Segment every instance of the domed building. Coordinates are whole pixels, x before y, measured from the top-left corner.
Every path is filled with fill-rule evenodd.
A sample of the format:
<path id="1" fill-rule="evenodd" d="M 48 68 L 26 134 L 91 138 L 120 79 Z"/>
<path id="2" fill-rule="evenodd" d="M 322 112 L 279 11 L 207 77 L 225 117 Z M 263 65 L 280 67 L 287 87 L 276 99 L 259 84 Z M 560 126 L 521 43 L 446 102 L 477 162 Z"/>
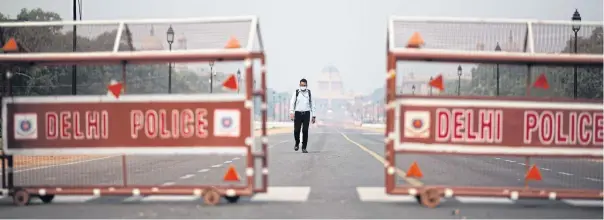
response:
<path id="1" fill-rule="evenodd" d="M 155 36 L 155 31 L 153 25 L 150 30 L 150 32 L 149 36 L 147 36 L 143 37 L 138 48 L 139 48 L 139 50 L 147 51 L 154 50 L 164 50 L 163 41 L 159 37 Z"/>
<path id="2" fill-rule="evenodd" d="M 328 65 L 322 69 L 321 74 L 316 82 L 317 84 L 317 89 L 316 96 L 313 96 L 313 100 L 316 104 L 318 112 L 328 111 L 329 110 L 336 111 L 336 107 L 341 108 L 345 108 L 354 100 L 354 96 L 345 91 L 343 84 L 342 78 L 339 71 L 336 67 L 332 65 Z"/>

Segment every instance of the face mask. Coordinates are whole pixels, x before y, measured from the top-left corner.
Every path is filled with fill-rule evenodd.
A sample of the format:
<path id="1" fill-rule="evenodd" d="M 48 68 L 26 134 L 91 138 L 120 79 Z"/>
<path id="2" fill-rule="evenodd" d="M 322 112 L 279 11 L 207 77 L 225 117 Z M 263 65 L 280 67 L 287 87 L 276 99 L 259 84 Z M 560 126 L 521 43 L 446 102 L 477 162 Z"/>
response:
<path id="1" fill-rule="evenodd" d="M 308 88 L 305 86 L 300 86 L 300 90 L 303 91 L 304 91 Z"/>

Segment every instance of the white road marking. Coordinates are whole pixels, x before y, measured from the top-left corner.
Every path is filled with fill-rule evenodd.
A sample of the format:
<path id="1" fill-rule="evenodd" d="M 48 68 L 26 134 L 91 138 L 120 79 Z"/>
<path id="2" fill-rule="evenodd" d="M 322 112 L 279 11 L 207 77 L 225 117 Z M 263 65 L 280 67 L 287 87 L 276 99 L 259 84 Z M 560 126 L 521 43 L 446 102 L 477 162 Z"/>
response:
<path id="1" fill-rule="evenodd" d="M 188 179 L 195 176 L 194 174 L 188 174 L 184 176 L 179 177 L 181 178 L 179 179 Z"/>
<path id="2" fill-rule="evenodd" d="M 526 164 L 524 163 L 518 163 L 519 165 L 526 166 Z"/>
<path id="3" fill-rule="evenodd" d="M 234 161 L 225 161 L 224 164 L 229 164 L 233 162 Z"/>
<path id="4" fill-rule="evenodd" d="M 80 203 L 87 202 L 94 199 L 98 198 L 98 196 L 57 196 L 53 199 L 53 203 Z"/>
<path id="5" fill-rule="evenodd" d="M 364 202 L 410 202 L 417 203 L 417 199 L 413 196 L 407 195 L 390 195 L 386 194 L 384 187 L 357 187 L 356 189 L 360 200 Z"/>
<path id="6" fill-rule="evenodd" d="M 291 202 L 303 202 L 307 200 L 311 189 L 310 187 L 268 187 L 267 193 L 259 194 L 254 195 L 251 199 L 251 201 L 260 201 L 264 202 L 268 201 Z"/>
<path id="7" fill-rule="evenodd" d="M 569 176 L 575 175 L 574 174 L 562 172 L 558 172 L 558 174 Z"/>
<path id="8" fill-rule="evenodd" d="M 502 159 L 497 157 L 494 159 L 498 160 Z"/>
<path id="9" fill-rule="evenodd" d="M 597 182 L 602 182 L 602 180 L 594 178 L 586 177 L 585 179 Z"/>
<path id="10" fill-rule="evenodd" d="M 165 202 L 184 201 L 193 201 L 201 199 L 199 198 L 201 197 L 191 196 L 162 196 L 158 195 L 156 196 L 148 196 L 141 199 L 139 200 L 142 202 Z"/>
<path id="11" fill-rule="evenodd" d="M 216 168 L 218 168 L 222 166 L 222 164 L 219 164 L 215 165 L 211 166 L 211 167 Z"/>
<path id="12" fill-rule="evenodd" d="M 541 168 L 542 170 L 547 171 L 552 171 L 550 169 L 546 168 Z"/>
<path id="13" fill-rule="evenodd" d="M 200 173 L 206 172 L 210 171 L 208 170 L 210 169 L 203 169 L 196 171 Z"/>
<path id="14" fill-rule="evenodd" d="M 236 157 L 231 160 L 239 160 L 241 158 L 238 157 Z"/>
<path id="15" fill-rule="evenodd" d="M 563 199 L 562 201 L 570 205 L 577 206 L 581 206 L 598 207 L 602 207 L 603 205 L 603 201 L 601 200 L 579 200 Z"/>
<path id="16" fill-rule="evenodd" d="M 176 184 L 173 182 L 165 182 L 167 183 L 163 183 L 162 186 L 170 186 Z"/>
<path id="17" fill-rule="evenodd" d="M 515 202 L 508 198 L 487 197 L 465 197 L 461 196 L 459 197 L 455 197 L 455 199 L 462 203 L 467 203 L 492 204 L 512 204 Z"/>
<path id="18" fill-rule="evenodd" d="M 505 160 L 506 162 L 515 163 L 517 161 L 509 160 Z"/>

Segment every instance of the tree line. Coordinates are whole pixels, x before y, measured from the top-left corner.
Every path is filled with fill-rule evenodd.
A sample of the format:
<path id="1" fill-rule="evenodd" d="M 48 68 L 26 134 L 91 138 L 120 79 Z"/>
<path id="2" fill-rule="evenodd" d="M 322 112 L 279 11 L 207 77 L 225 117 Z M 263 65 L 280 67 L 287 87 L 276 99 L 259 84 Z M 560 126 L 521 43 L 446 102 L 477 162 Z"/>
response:
<path id="1" fill-rule="evenodd" d="M 70 95 L 72 90 L 72 66 L 52 66 L 21 64 L 10 64 L 2 63 L 0 67 L 2 73 L 8 71 L 15 73 L 12 79 L 12 89 L 13 95 L 29 96 L 42 95 Z M 73 48 L 73 31 L 72 26 L 40 26 L 36 27 L 0 27 L 0 45 L 4 45 L 12 36 L 18 43 L 22 53 L 51 52 L 71 52 Z M 128 94 L 155 93 L 168 93 L 168 63 L 159 63 L 144 65 L 126 65 L 126 89 Z M 112 79 L 122 81 L 122 65 L 77 65 L 77 94 L 105 94 L 107 91 L 106 87 Z M 192 71 L 172 66 L 172 93 L 209 93 L 209 83 L 208 76 L 204 77 Z M 117 28 L 105 31 L 94 36 L 87 36 L 80 34 L 76 37 L 76 52 L 111 51 L 117 35 Z M 33 10 L 22 9 L 16 18 L 12 19 L 5 15 L 0 13 L 0 22 L 29 21 L 58 21 L 63 19 L 56 13 L 47 11 L 38 8 Z M 141 49 L 135 47 L 130 40 L 122 40 L 119 45 L 120 49 L 126 48 L 133 51 Z M 125 31 L 122 36 L 130 34 Z M 216 93 L 224 91 L 215 89 Z"/>
<path id="2" fill-rule="evenodd" d="M 574 70 L 572 66 L 531 66 L 529 71 L 528 65 L 494 64 L 480 64 L 471 70 L 472 77 L 470 84 L 464 86 L 462 81 L 462 95 L 495 96 L 497 87 L 496 76 L 497 70 L 499 70 L 499 96 L 524 96 L 526 93 L 526 77 L 530 74 L 531 79 L 530 83 L 534 82 L 540 74 L 545 74 L 550 86 L 547 90 L 535 88 L 530 88 L 531 96 L 540 97 L 561 97 L 572 98 L 574 91 L 573 77 Z M 586 66 L 577 66 L 578 87 L 577 94 L 577 98 L 599 99 L 603 99 L 603 71 L 602 67 Z M 578 37 L 577 42 L 577 53 L 582 54 L 603 54 L 603 30 L 601 26 L 593 29 L 590 37 Z M 574 53 L 574 37 L 570 37 L 566 43 L 565 47 L 558 50 L 562 53 Z M 457 82 L 450 81 L 446 84 L 449 89 L 446 92 L 450 95 L 456 93 L 456 85 L 450 85 Z"/>

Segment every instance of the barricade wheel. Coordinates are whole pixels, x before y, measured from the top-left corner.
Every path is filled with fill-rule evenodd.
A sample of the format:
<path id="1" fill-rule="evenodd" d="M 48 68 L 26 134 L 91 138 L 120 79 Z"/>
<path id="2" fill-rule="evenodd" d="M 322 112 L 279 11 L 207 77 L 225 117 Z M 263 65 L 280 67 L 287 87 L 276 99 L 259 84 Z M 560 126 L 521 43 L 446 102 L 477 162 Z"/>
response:
<path id="1" fill-rule="evenodd" d="M 240 196 L 225 196 L 224 198 L 230 203 L 237 203 L 240 198 Z"/>
<path id="2" fill-rule="evenodd" d="M 211 189 L 207 189 L 203 196 L 204 202 L 207 205 L 213 206 L 218 204 L 220 201 L 221 196 L 220 195 L 217 190 Z"/>
<path id="3" fill-rule="evenodd" d="M 18 206 L 28 206 L 31 200 L 31 196 L 26 190 L 22 189 L 16 189 L 13 195 L 13 203 Z"/>
<path id="4" fill-rule="evenodd" d="M 39 196 L 40 200 L 44 203 L 46 204 L 51 203 L 55 196 L 56 195 L 46 195 L 42 196 Z"/>
<path id="5" fill-rule="evenodd" d="M 421 204 L 427 207 L 432 208 L 436 207 L 440 202 L 440 195 L 437 189 L 427 189 L 423 191 L 420 196 Z"/>

